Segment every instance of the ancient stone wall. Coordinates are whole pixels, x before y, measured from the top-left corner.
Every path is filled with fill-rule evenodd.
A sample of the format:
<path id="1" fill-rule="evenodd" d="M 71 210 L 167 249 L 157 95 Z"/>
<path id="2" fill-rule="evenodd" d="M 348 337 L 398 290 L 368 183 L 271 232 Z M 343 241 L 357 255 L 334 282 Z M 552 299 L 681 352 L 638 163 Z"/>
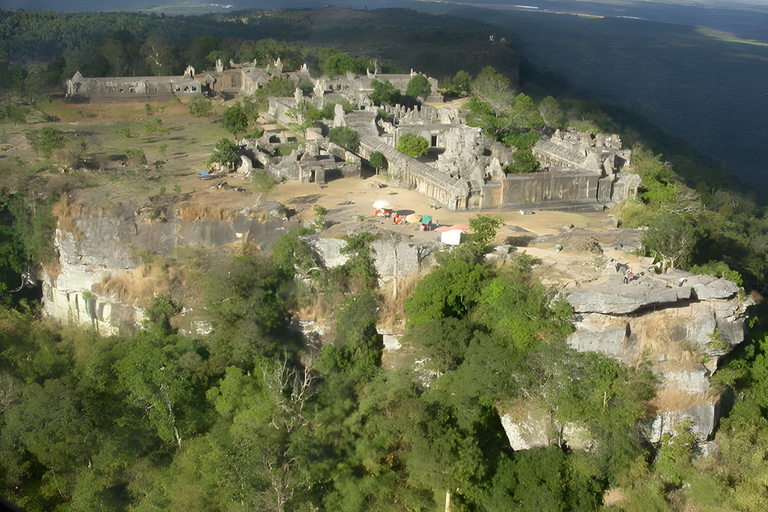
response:
<path id="1" fill-rule="evenodd" d="M 535 204 L 551 202 L 597 203 L 598 180 L 600 176 L 589 173 L 573 173 L 539 172 L 541 173 L 507 175 L 501 182 L 502 186 L 501 198 L 503 204 L 511 205 L 525 203 L 531 203 Z"/>
<path id="2" fill-rule="evenodd" d="M 68 101 L 79 102 L 111 103 L 130 102 L 167 101 L 175 96 L 184 97 L 202 96 L 202 86 L 200 81 L 191 78 L 175 77 L 84 78 L 78 71 L 67 83 L 66 97 Z"/>
<path id="3" fill-rule="evenodd" d="M 387 162 L 386 170 L 391 180 L 405 187 L 415 189 L 450 210 L 462 210 L 468 208 L 469 184 L 467 180 L 453 177 L 402 153 L 384 143 L 377 138 L 363 135 L 360 139 L 361 143 L 360 155 L 367 159 L 374 152 L 378 151 L 383 154 Z"/>
<path id="4" fill-rule="evenodd" d="M 403 94 L 405 94 L 409 81 L 418 73 L 402 74 L 377 74 L 359 75 L 349 72 L 344 75 L 338 76 L 329 80 L 328 84 L 331 90 L 347 94 L 351 96 L 354 101 L 361 101 L 369 94 L 374 91 L 371 84 L 374 79 L 383 82 L 389 81 L 397 89 Z M 430 77 L 426 77 L 430 84 L 432 94 L 425 100 L 432 103 L 443 102 L 443 97 L 438 91 L 438 80 Z"/>

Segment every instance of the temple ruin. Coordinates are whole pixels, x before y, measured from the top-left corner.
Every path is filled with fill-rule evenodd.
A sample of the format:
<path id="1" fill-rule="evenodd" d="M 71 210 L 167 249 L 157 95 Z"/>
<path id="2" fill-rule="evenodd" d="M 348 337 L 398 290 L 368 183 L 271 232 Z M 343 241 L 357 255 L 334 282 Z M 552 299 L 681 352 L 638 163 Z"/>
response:
<path id="1" fill-rule="evenodd" d="M 579 207 L 600 208 L 636 195 L 641 179 L 625 170 L 630 163 L 631 151 L 623 148 L 619 136 L 559 130 L 548 136 L 544 134 L 531 149 L 544 171 L 528 174 L 508 174 L 503 170 L 512 160 L 513 150 L 465 123 L 466 112 L 450 108 L 435 108 L 427 103 L 442 103 L 443 98 L 437 91 L 437 79 L 426 77 L 433 91 L 423 104 L 410 109 L 401 105 L 377 107 L 369 99 L 373 80 L 388 81 L 403 93 L 416 73 L 400 74 L 367 73 L 361 76 L 350 72 L 340 76 L 313 78 L 305 65 L 293 72 L 284 72 L 279 58 L 267 67 L 231 64 L 227 71 L 218 60 L 215 69 L 197 76 L 189 66 L 182 77 L 85 78 L 78 72 L 67 83 L 67 100 L 89 102 L 164 101 L 177 97 L 191 97 L 207 95 L 249 96 L 272 80 L 278 78 L 290 80 L 295 87 L 294 97 L 269 98 L 268 115 L 287 127 L 295 121 L 289 116 L 299 101 L 310 101 L 318 110 L 329 102 L 336 103 L 335 116 L 320 129 L 308 129 L 305 143 L 289 156 L 276 156 L 268 134 L 258 140 L 245 140 L 241 143 L 244 173 L 260 167 L 280 180 L 324 183 L 330 179 L 361 176 L 362 162 L 378 151 L 385 156 L 387 176 L 393 184 L 414 189 L 434 200 L 436 204 L 450 210 L 473 210 L 489 208 L 515 209 L 532 206 L 555 208 Z M 355 154 L 326 140 L 323 135 L 332 127 L 347 126 L 357 131 L 361 144 Z M 424 137 L 429 143 L 429 153 L 426 157 L 412 158 L 396 150 L 398 139 L 407 132 Z M 343 99 L 359 108 L 346 114 L 339 103 Z M 310 84 L 313 92 L 307 97 L 298 86 Z"/>

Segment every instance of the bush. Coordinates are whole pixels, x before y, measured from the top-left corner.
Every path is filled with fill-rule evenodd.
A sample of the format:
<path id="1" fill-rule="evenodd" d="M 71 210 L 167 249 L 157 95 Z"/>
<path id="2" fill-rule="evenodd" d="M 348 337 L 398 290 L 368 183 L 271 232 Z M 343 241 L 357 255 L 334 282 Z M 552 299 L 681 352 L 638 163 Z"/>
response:
<path id="1" fill-rule="evenodd" d="M 258 193 L 262 193 L 266 192 L 275 187 L 276 183 L 273 176 L 264 171 L 254 171 L 252 174 L 252 188 L 253 192 Z"/>
<path id="2" fill-rule="evenodd" d="M 22 105 L 15 101 L 10 99 L 5 99 L 0 106 L 0 120 L 9 120 L 17 124 L 24 123 L 26 120 L 26 115 L 31 109 L 30 107 Z"/>
<path id="3" fill-rule="evenodd" d="M 536 158 L 530 150 L 526 149 L 527 150 L 518 150 L 513 155 L 513 161 L 504 168 L 505 172 L 517 174 L 524 173 L 535 173 L 540 171 L 540 164 Z"/>
<path id="4" fill-rule="evenodd" d="M 52 127 L 46 127 L 27 132 L 26 136 L 35 153 L 39 154 L 47 158 L 51 157 L 54 150 L 63 148 L 65 143 L 65 136 L 59 129 Z"/>
<path id="5" fill-rule="evenodd" d="M 189 113 L 194 117 L 198 118 L 205 117 L 211 114 L 213 106 L 209 100 L 202 98 L 195 98 L 189 105 Z"/>
<path id="6" fill-rule="evenodd" d="M 237 163 L 238 159 L 238 152 L 239 148 L 237 144 L 228 138 L 224 138 L 219 140 L 216 144 L 213 152 L 208 160 L 208 164 L 217 163 L 231 167 Z"/>
<path id="7" fill-rule="evenodd" d="M 730 269 L 726 263 L 721 261 L 711 261 L 702 265 L 693 265 L 688 271 L 694 274 L 705 274 L 725 279 L 733 282 L 741 288 L 743 285 L 743 279 L 741 275 L 738 271 Z"/>
<path id="8" fill-rule="evenodd" d="M 335 116 L 335 108 L 336 104 L 341 104 L 343 109 L 345 113 L 355 110 L 355 106 L 343 97 L 340 101 L 329 102 L 324 104 L 323 108 L 319 110 L 319 119 L 325 119 L 332 120 Z"/>
<path id="9" fill-rule="evenodd" d="M 145 154 L 143 150 L 139 149 L 130 149 L 126 151 L 127 164 L 131 167 L 147 164 L 147 159 Z"/>
<path id="10" fill-rule="evenodd" d="M 397 145 L 397 150 L 413 158 L 427 154 L 428 142 L 424 137 L 418 136 L 412 133 L 405 133 L 400 138 Z"/>

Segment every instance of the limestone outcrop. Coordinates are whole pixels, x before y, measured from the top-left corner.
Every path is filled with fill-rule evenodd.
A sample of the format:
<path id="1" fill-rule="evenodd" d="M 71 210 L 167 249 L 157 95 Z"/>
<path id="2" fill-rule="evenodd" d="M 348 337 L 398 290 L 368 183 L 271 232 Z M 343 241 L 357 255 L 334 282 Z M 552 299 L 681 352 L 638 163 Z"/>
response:
<path id="1" fill-rule="evenodd" d="M 628 283 L 623 283 L 623 269 L 620 264 L 612 274 L 594 283 L 563 293 L 576 315 L 575 332 L 568 338 L 568 344 L 576 350 L 598 352 L 633 366 L 648 362 L 659 380 L 659 392 L 651 402 L 646 418 L 641 424 L 648 440 L 655 443 L 684 420 L 690 420 L 693 431 L 702 442 L 711 436 L 717 424 L 722 400 L 722 394 L 710 386 L 710 379 L 722 357 L 744 340 L 746 311 L 752 301 L 739 297 L 739 287 L 728 280 L 676 271 L 657 276 L 650 269 Z M 513 448 L 517 450 L 543 446 L 551 442 L 550 432 L 561 430 L 562 440 L 568 443 L 584 444 L 583 432 L 573 440 L 569 439 L 570 425 L 557 425 L 546 411 L 538 410 L 533 403 L 511 411 L 502 411 L 502 420 Z"/>
<path id="2" fill-rule="evenodd" d="M 433 250 L 441 243 L 437 242 L 431 245 L 409 242 L 398 236 L 385 236 L 371 243 L 374 255 L 374 262 L 380 281 L 384 283 L 396 278 L 402 278 L 429 268 L 434 264 Z M 316 234 L 305 237 L 306 242 L 325 267 L 330 268 L 342 265 L 350 258 L 340 251 L 347 245 L 342 239 L 329 237 L 323 234 Z"/>
<path id="3" fill-rule="evenodd" d="M 105 208 L 91 207 L 73 204 L 61 209 L 54 241 L 58 254 L 57 264 L 47 266 L 43 273 L 43 311 L 47 317 L 66 323 L 92 326 L 102 334 L 128 334 L 139 328 L 144 318 L 143 309 L 153 296 L 171 293 L 180 278 L 161 268 L 165 275 L 157 276 L 157 265 L 142 260 L 142 254 L 174 260 L 180 247 L 216 247 L 238 242 L 250 242 L 269 246 L 284 232 L 285 210 L 279 203 L 267 203 L 235 209 L 194 204 L 186 201 L 176 203 L 143 208 L 133 203 L 122 203 Z M 234 196 L 238 192 L 217 190 L 217 194 Z"/>

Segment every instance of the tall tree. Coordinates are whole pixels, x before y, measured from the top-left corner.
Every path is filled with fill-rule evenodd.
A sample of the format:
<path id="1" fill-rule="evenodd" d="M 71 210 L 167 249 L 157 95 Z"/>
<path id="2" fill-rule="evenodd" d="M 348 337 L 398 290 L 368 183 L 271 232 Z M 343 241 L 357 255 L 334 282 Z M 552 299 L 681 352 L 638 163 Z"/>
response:
<path id="1" fill-rule="evenodd" d="M 417 74 L 412 77 L 407 86 L 405 95 L 425 99 L 431 94 L 431 85 L 425 76 L 421 74 Z"/>
<path id="2" fill-rule="evenodd" d="M 141 55 L 144 57 L 146 64 L 154 76 L 164 76 L 181 74 L 181 66 L 177 54 L 175 46 L 166 39 L 153 33 L 145 41 L 140 50 Z"/>
<path id="3" fill-rule="evenodd" d="M 238 102 L 224 110 L 222 114 L 222 127 L 234 135 L 235 140 L 237 140 L 239 135 L 245 132 L 248 128 L 249 122 L 248 117 L 244 111 L 240 103 Z"/>

